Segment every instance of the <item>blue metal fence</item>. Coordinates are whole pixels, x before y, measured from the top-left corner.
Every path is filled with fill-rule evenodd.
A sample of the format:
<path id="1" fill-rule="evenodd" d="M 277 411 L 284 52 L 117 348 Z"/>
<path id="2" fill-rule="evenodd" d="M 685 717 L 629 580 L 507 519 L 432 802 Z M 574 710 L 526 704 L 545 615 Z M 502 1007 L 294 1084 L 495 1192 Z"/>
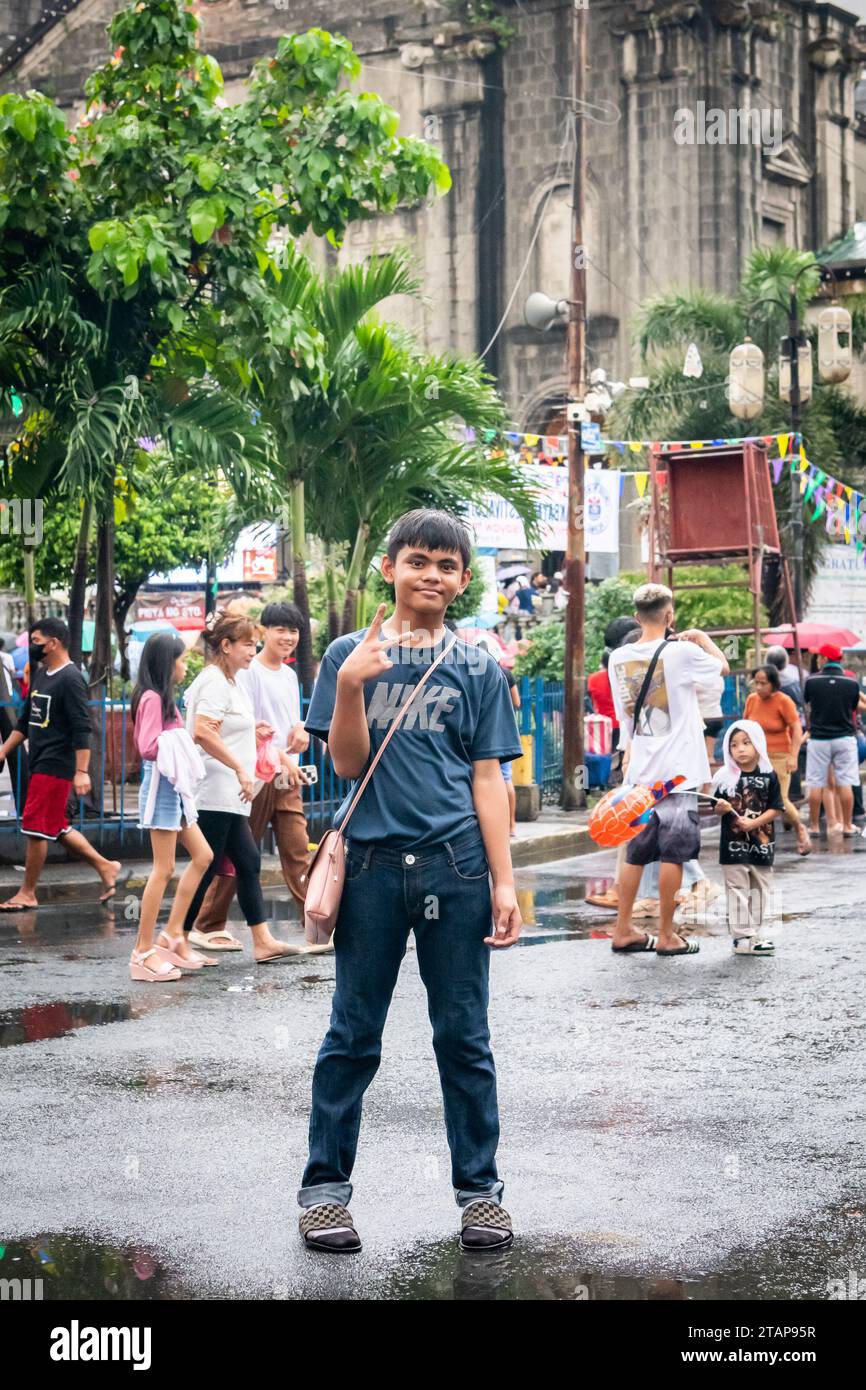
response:
<path id="1" fill-rule="evenodd" d="M 133 749 L 128 698 L 90 701 L 95 732 L 91 760 L 92 794 L 79 800 L 74 824 L 100 847 L 110 839 L 119 848 L 150 850 L 146 833 L 138 830 L 138 788 L 140 777 Z M 521 708 L 519 714 L 520 733 L 533 735 L 533 779 L 541 788 L 545 801 L 559 797 L 562 770 L 564 694 L 564 683 L 523 676 L 520 681 Z M 315 763 L 319 773 L 316 785 L 304 788 L 303 797 L 311 836 L 314 840 L 329 826 L 350 785 L 336 775 L 326 748 L 314 738 L 301 763 Z M 741 714 L 748 691 L 748 678 L 744 672 L 727 676 L 721 705 L 726 724 Z M 18 813 L 0 818 L 0 836 L 18 833 L 20 825 Z M 23 806 L 20 759 L 16 771 L 13 808 Z M 302 700 L 302 716 L 306 713 L 309 699 Z M 263 848 L 272 848 L 267 836 Z M 0 703 L 11 710 L 10 702 Z"/>
<path id="2" fill-rule="evenodd" d="M 525 676 L 520 679 L 520 733 L 533 735 L 533 780 L 541 787 L 543 800 L 553 800 L 559 797 L 562 779 L 564 683 Z M 726 725 L 741 715 L 748 693 L 749 678 L 747 672 L 737 672 L 726 677 L 721 704 Z M 716 743 L 716 758 L 720 756 L 723 731 Z"/>
<path id="3" fill-rule="evenodd" d="M 129 698 L 89 700 L 94 730 L 90 769 L 93 790 L 88 798 L 80 798 L 72 824 L 100 846 L 109 840 L 119 848 L 150 850 L 147 833 L 138 830 L 138 790 L 140 782 L 139 760 L 133 746 Z M 299 759 L 302 764 L 314 763 L 318 770 L 318 782 L 302 791 L 311 836 L 315 838 L 328 826 L 345 795 L 349 784 L 336 775 L 326 749 L 318 740 L 312 739 L 309 751 Z M 21 828 L 18 808 L 22 808 L 26 789 L 22 774 L 23 760 L 16 757 L 9 765 L 13 783 L 12 815 L 0 816 L 0 836 L 17 834 Z M 13 702 L 1 701 L 0 706 L 14 713 Z M 306 713 L 309 699 L 302 700 L 302 718 Z"/>

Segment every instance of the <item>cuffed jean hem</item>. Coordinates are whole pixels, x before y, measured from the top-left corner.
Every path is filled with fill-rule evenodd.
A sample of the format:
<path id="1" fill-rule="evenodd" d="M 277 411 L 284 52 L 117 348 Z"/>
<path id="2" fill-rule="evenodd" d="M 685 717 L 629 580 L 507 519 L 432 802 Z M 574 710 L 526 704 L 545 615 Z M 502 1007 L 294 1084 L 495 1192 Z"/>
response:
<path id="1" fill-rule="evenodd" d="M 485 1190 L 473 1191 L 454 1189 L 455 1199 L 459 1207 L 464 1207 L 473 1201 L 484 1199 L 501 1206 L 502 1194 L 504 1190 L 504 1182 L 498 1180 L 493 1186 Z"/>
<path id="2" fill-rule="evenodd" d="M 345 1182 L 329 1182 L 303 1187 L 298 1191 L 297 1198 L 299 1206 L 305 1209 L 321 1203 L 336 1203 L 347 1207 L 351 1199 L 353 1188 L 351 1183 Z"/>

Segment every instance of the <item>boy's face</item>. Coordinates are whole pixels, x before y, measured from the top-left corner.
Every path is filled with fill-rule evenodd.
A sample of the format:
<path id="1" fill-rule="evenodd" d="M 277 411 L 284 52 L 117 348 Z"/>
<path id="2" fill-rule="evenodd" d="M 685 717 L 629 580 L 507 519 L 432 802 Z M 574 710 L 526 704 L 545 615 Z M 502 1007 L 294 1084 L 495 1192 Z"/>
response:
<path id="1" fill-rule="evenodd" d="M 468 586 L 472 570 L 464 568 L 460 552 L 445 550 L 430 551 L 417 547 L 406 546 L 401 549 L 393 561 L 385 554 L 382 561 L 382 574 L 386 581 L 395 585 L 395 599 L 422 616 L 440 614 Z"/>
<path id="2" fill-rule="evenodd" d="M 743 731 L 737 731 L 732 737 L 730 743 L 730 750 L 737 767 L 750 768 L 758 761 L 758 754 L 748 735 Z"/>
<path id="3" fill-rule="evenodd" d="M 285 626 L 271 626 L 263 629 L 264 636 L 263 641 L 265 650 L 271 656 L 284 661 L 293 653 L 298 644 L 299 638 L 299 629 Z"/>

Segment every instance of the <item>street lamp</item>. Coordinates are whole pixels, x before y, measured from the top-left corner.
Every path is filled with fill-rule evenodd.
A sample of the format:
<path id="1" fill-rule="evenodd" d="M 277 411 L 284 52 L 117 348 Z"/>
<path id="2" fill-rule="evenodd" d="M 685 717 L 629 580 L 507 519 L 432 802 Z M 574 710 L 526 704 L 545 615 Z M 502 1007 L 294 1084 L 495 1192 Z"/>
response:
<path id="1" fill-rule="evenodd" d="M 818 318 L 818 358 L 819 372 L 822 379 L 835 383 L 847 380 L 852 368 L 852 349 L 851 340 L 852 320 L 849 310 L 835 304 L 820 311 Z"/>
<path id="2" fill-rule="evenodd" d="M 762 412 L 764 404 L 764 355 L 760 348 L 747 336 L 743 343 L 734 347 L 730 354 L 728 381 L 728 401 L 731 412 L 735 417 L 747 420 L 755 418 Z"/>

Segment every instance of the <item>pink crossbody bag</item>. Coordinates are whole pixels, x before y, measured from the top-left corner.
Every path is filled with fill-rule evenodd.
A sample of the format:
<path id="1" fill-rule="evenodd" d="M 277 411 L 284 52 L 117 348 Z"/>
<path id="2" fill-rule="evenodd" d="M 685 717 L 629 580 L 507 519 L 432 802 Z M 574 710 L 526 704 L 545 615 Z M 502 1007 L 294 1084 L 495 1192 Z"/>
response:
<path id="1" fill-rule="evenodd" d="M 453 648 L 457 639 L 453 636 L 451 641 L 433 662 L 398 711 L 380 747 L 355 793 L 340 827 L 329 829 L 322 838 L 305 878 L 307 885 L 304 908 L 306 940 L 312 944 L 328 944 L 333 934 L 339 911 L 345 880 L 345 831 L 353 812 L 390 740 L 421 689 L 435 670 Z"/>

